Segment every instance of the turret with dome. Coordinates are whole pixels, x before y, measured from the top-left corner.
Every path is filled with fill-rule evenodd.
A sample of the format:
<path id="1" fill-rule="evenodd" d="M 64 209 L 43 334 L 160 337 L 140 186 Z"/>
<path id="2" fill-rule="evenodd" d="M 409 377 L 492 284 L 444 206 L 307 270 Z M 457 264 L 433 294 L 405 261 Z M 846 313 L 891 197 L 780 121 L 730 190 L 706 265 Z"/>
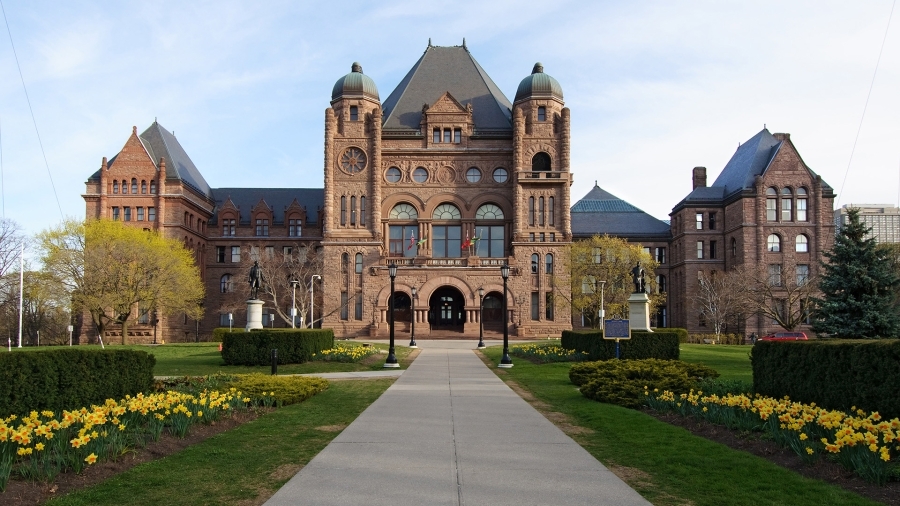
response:
<path id="1" fill-rule="evenodd" d="M 557 80 L 548 74 L 544 73 L 544 69 L 542 63 L 538 62 L 534 65 L 531 75 L 527 76 L 520 82 L 515 96 L 514 103 L 531 98 L 548 98 L 563 101 L 563 93 L 562 88 Z"/>

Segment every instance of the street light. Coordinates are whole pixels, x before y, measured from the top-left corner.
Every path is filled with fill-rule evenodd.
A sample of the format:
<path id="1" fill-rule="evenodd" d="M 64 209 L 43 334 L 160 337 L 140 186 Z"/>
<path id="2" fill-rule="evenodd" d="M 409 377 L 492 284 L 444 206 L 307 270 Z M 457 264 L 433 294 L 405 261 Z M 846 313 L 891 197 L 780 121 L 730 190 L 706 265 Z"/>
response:
<path id="1" fill-rule="evenodd" d="M 486 347 L 483 340 L 483 306 L 484 290 L 482 286 L 478 290 L 480 303 L 479 312 L 479 342 L 477 346 L 478 349 L 482 349 Z"/>
<path id="2" fill-rule="evenodd" d="M 600 281 L 601 285 L 601 298 L 600 321 L 600 327 L 601 331 L 604 331 L 605 307 L 604 309 L 604 296 L 605 280 Z"/>
<path id="3" fill-rule="evenodd" d="M 400 368 L 395 354 L 394 343 L 394 302 L 395 278 L 397 270 L 397 266 L 392 260 L 388 267 L 390 279 L 389 313 L 389 335 L 390 339 L 389 344 L 389 353 L 383 368 Z"/>
<path id="4" fill-rule="evenodd" d="M 316 278 L 321 279 L 321 275 L 315 275 L 315 274 L 311 276 L 310 289 L 310 316 L 309 327 L 310 329 L 314 328 L 314 282 Z"/>
<path id="5" fill-rule="evenodd" d="M 295 325 L 296 316 L 297 312 L 296 307 L 296 300 L 295 296 L 296 288 L 299 284 L 299 280 L 291 280 L 290 283 L 292 287 L 292 304 L 291 313 L 292 321 L 291 328 L 296 328 Z"/>
<path id="6" fill-rule="evenodd" d="M 503 302 L 502 306 L 503 314 L 503 355 L 500 363 L 497 367 L 501 368 L 511 368 L 513 365 L 508 353 L 508 321 L 507 298 L 507 283 L 510 268 L 507 262 L 501 268 L 501 275 L 503 279 Z"/>
<path id="7" fill-rule="evenodd" d="M 415 300 L 417 296 L 417 290 L 414 285 L 411 289 L 411 340 L 409 346 L 411 348 L 417 348 L 417 345 L 415 341 L 415 321 L 416 317 L 415 312 Z"/>

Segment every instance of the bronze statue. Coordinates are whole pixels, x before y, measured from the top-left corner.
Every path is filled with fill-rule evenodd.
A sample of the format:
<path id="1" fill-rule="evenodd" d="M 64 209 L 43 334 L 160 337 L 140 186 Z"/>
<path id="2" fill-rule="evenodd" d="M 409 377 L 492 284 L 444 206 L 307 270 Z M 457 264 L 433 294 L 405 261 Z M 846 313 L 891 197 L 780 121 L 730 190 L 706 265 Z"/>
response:
<path id="1" fill-rule="evenodd" d="M 640 262 L 638 262 L 635 267 L 631 271 L 632 277 L 635 289 L 634 293 L 645 293 L 645 288 L 644 269 L 641 268 Z"/>
<path id="2" fill-rule="evenodd" d="M 254 264 L 251 268 L 249 274 L 249 282 L 251 290 L 251 299 L 258 299 L 258 292 L 262 282 L 262 274 L 261 269 L 258 264 L 258 261 L 254 261 Z"/>

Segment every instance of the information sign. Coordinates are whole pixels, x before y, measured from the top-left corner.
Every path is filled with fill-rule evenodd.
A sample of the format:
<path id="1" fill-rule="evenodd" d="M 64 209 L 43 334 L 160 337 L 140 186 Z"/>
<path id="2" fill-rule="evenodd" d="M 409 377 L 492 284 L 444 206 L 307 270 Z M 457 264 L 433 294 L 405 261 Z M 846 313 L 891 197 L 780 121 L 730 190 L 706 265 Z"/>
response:
<path id="1" fill-rule="evenodd" d="M 631 334 L 629 320 L 621 319 L 612 319 L 604 321 L 604 339 L 631 339 Z"/>

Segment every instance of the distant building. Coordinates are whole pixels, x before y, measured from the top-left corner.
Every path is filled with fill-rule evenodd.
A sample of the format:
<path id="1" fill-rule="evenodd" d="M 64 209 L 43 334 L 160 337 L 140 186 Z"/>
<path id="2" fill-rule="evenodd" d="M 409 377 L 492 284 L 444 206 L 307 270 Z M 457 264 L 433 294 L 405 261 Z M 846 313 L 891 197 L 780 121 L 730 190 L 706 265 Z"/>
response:
<path id="1" fill-rule="evenodd" d="M 879 243 L 900 243 L 900 208 L 887 204 L 847 204 L 834 211 L 834 221 L 837 233 L 848 220 L 847 211 L 852 208 L 859 209 L 860 221 L 871 230 L 867 237 L 872 237 Z"/>

